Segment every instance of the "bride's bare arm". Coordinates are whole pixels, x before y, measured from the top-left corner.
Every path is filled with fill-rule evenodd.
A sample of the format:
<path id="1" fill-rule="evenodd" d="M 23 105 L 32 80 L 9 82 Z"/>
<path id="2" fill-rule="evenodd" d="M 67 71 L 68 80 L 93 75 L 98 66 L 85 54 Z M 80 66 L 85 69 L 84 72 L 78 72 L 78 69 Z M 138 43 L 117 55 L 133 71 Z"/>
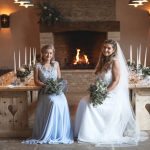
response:
<path id="1" fill-rule="evenodd" d="M 108 87 L 108 91 L 111 91 L 118 85 L 120 77 L 120 69 L 119 60 L 113 60 L 112 69 L 112 82 Z"/>

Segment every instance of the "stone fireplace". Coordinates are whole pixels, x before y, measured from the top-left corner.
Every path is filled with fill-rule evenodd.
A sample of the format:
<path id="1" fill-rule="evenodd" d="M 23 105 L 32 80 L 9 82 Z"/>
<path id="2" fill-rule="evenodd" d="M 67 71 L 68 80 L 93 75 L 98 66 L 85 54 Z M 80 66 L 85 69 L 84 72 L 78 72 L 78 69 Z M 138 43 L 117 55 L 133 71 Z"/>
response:
<path id="1" fill-rule="evenodd" d="M 119 22 L 117 21 L 113 21 L 111 22 L 107 22 L 87 23 L 78 24 L 74 23 L 66 23 L 65 22 L 66 26 L 62 24 L 57 24 L 54 26 L 48 28 L 43 26 L 41 26 L 41 31 L 40 35 L 41 47 L 46 44 L 52 43 L 55 47 L 56 52 L 55 53 L 55 57 L 57 61 L 59 61 L 60 66 L 62 75 L 62 77 L 68 81 L 68 90 L 66 94 L 68 101 L 69 104 L 72 121 L 74 121 L 74 118 L 77 106 L 80 99 L 87 94 L 88 94 L 88 89 L 89 85 L 93 82 L 95 78 L 94 69 L 96 64 L 98 60 L 99 54 L 101 48 L 102 42 L 106 39 L 110 38 L 118 41 L 120 38 L 120 34 L 119 30 L 120 30 Z M 89 64 L 81 64 L 73 65 L 73 62 L 77 54 L 77 49 L 80 49 L 81 55 L 81 56 L 85 54 L 88 58 L 89 60 Z"/>
<path id="2" fill-rule="evenodd" d="M 47 44 L 51 43 L 54 44 L 56 51 L 56 60 L 60 62 L 59 63 L 62 69 L 94 69 L 98 59 L 101 47 L 103 41 L 109 38 L 113 38 L 114 39 L 119 40 L 119 34 L 120 26 L 118 21 L 105 21 L 103 22 L 74 22 L 62 23 L 56 24 L 52 26 L 41 26 L 41 46 Z M 44 38 L 44 34 L 45 32 L 45 36 Z"/>
<path id="3" fill-rule="evenodd" d="M 116 20 L 115 0 L 103 1 L 105 0 L 91 0 L 93 1 L 86 0 L 82 0 L 74 1 L 75 0 L 64 1 L 54 0 L 49 2 L 58 8 L 67 21 L 63 22 L 56 23 L 53 25 L 48 26 L 46 25 L 40 25 L 40 43 L 41 47 L 47 44 L 54 44 L 56 50 L 55 55 L 56 60 L 59 61 L 60 66 L 62 75 L 62 77 L 68 81 L 68 90 L 66 94 L 69 106 L 72 119 L 74 120 L 74 117 L 79 100 L 88 93 L 89 85 L 93 82 L 95 78 L 94 71 L 95 66 L 98 60 L 99 55 L 102 43 L 106 39 L 113 39 L 119 41 L 120 39 L 120 22 Z M 74 64 L 76 56 L 80 56 L 78 63 Z M 88 59 L 89 63 L 85 63 L 85 54 Z M 84 61 L 80 59 L 84 57 Z"/>

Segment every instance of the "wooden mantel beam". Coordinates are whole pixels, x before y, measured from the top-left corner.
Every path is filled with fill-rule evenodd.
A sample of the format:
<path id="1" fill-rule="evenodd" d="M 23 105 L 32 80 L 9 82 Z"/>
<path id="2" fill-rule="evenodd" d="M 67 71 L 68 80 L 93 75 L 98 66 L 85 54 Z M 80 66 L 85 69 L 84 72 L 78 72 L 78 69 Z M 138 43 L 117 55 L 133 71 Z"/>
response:
<path id="1" fill-rule="evenodd" d="M 40 31 L 41 33 L 48 32 L 59 32 L 76 31 L 90 31 L 103 32 L 120 31 L 120 22 L 118 21 L 96 21 L 94 22 L 59 22 L 52 25 L 50 25 L 40 24 Z"/>

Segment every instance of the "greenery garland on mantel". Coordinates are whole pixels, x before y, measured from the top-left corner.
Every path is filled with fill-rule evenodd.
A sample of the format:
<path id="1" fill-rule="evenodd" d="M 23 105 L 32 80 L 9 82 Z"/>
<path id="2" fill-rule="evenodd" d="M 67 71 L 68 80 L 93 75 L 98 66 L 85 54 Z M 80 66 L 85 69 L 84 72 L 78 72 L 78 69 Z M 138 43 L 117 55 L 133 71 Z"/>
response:
<path id="1" fill-rule="evenodd" d="M 48 1 L 47 2 L 37 3 L 36 5 L 37 7 L 40 11 L 40 13 L 38 14 L 40 18 L 39 17 L 39 22 L 40 24 L 51 25 L 55 24 L 56 22 L 60 22 L 64 20 L 61 14 L 57 8 L 51 6 Z"/>

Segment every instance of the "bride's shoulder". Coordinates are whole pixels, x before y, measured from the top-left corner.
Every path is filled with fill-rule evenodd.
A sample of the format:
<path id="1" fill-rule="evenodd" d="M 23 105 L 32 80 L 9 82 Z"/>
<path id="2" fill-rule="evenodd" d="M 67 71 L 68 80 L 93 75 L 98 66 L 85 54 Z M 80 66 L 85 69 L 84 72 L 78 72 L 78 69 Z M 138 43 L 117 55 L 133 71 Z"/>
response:
<path id="1" fill-rule="evenodd" d="M 113 59 L 112 68 L 113 69 L 119 70 L 120 66 L 120 63 L 118 58 L 117 57 Z"/>
<path id="2" fill-rule="evenodd" d="M 119 64 L 119 60 L 118 57 L 114 57 L 112 60 L 112 66 L 114 66 L 115 64 L 115 66 Z"/>
<path id="3" fill-rule="evenodd" d="M 119 61 L 119 59 L 116 55 L 116 57 L 112 58 L 113 61 Z"/>

